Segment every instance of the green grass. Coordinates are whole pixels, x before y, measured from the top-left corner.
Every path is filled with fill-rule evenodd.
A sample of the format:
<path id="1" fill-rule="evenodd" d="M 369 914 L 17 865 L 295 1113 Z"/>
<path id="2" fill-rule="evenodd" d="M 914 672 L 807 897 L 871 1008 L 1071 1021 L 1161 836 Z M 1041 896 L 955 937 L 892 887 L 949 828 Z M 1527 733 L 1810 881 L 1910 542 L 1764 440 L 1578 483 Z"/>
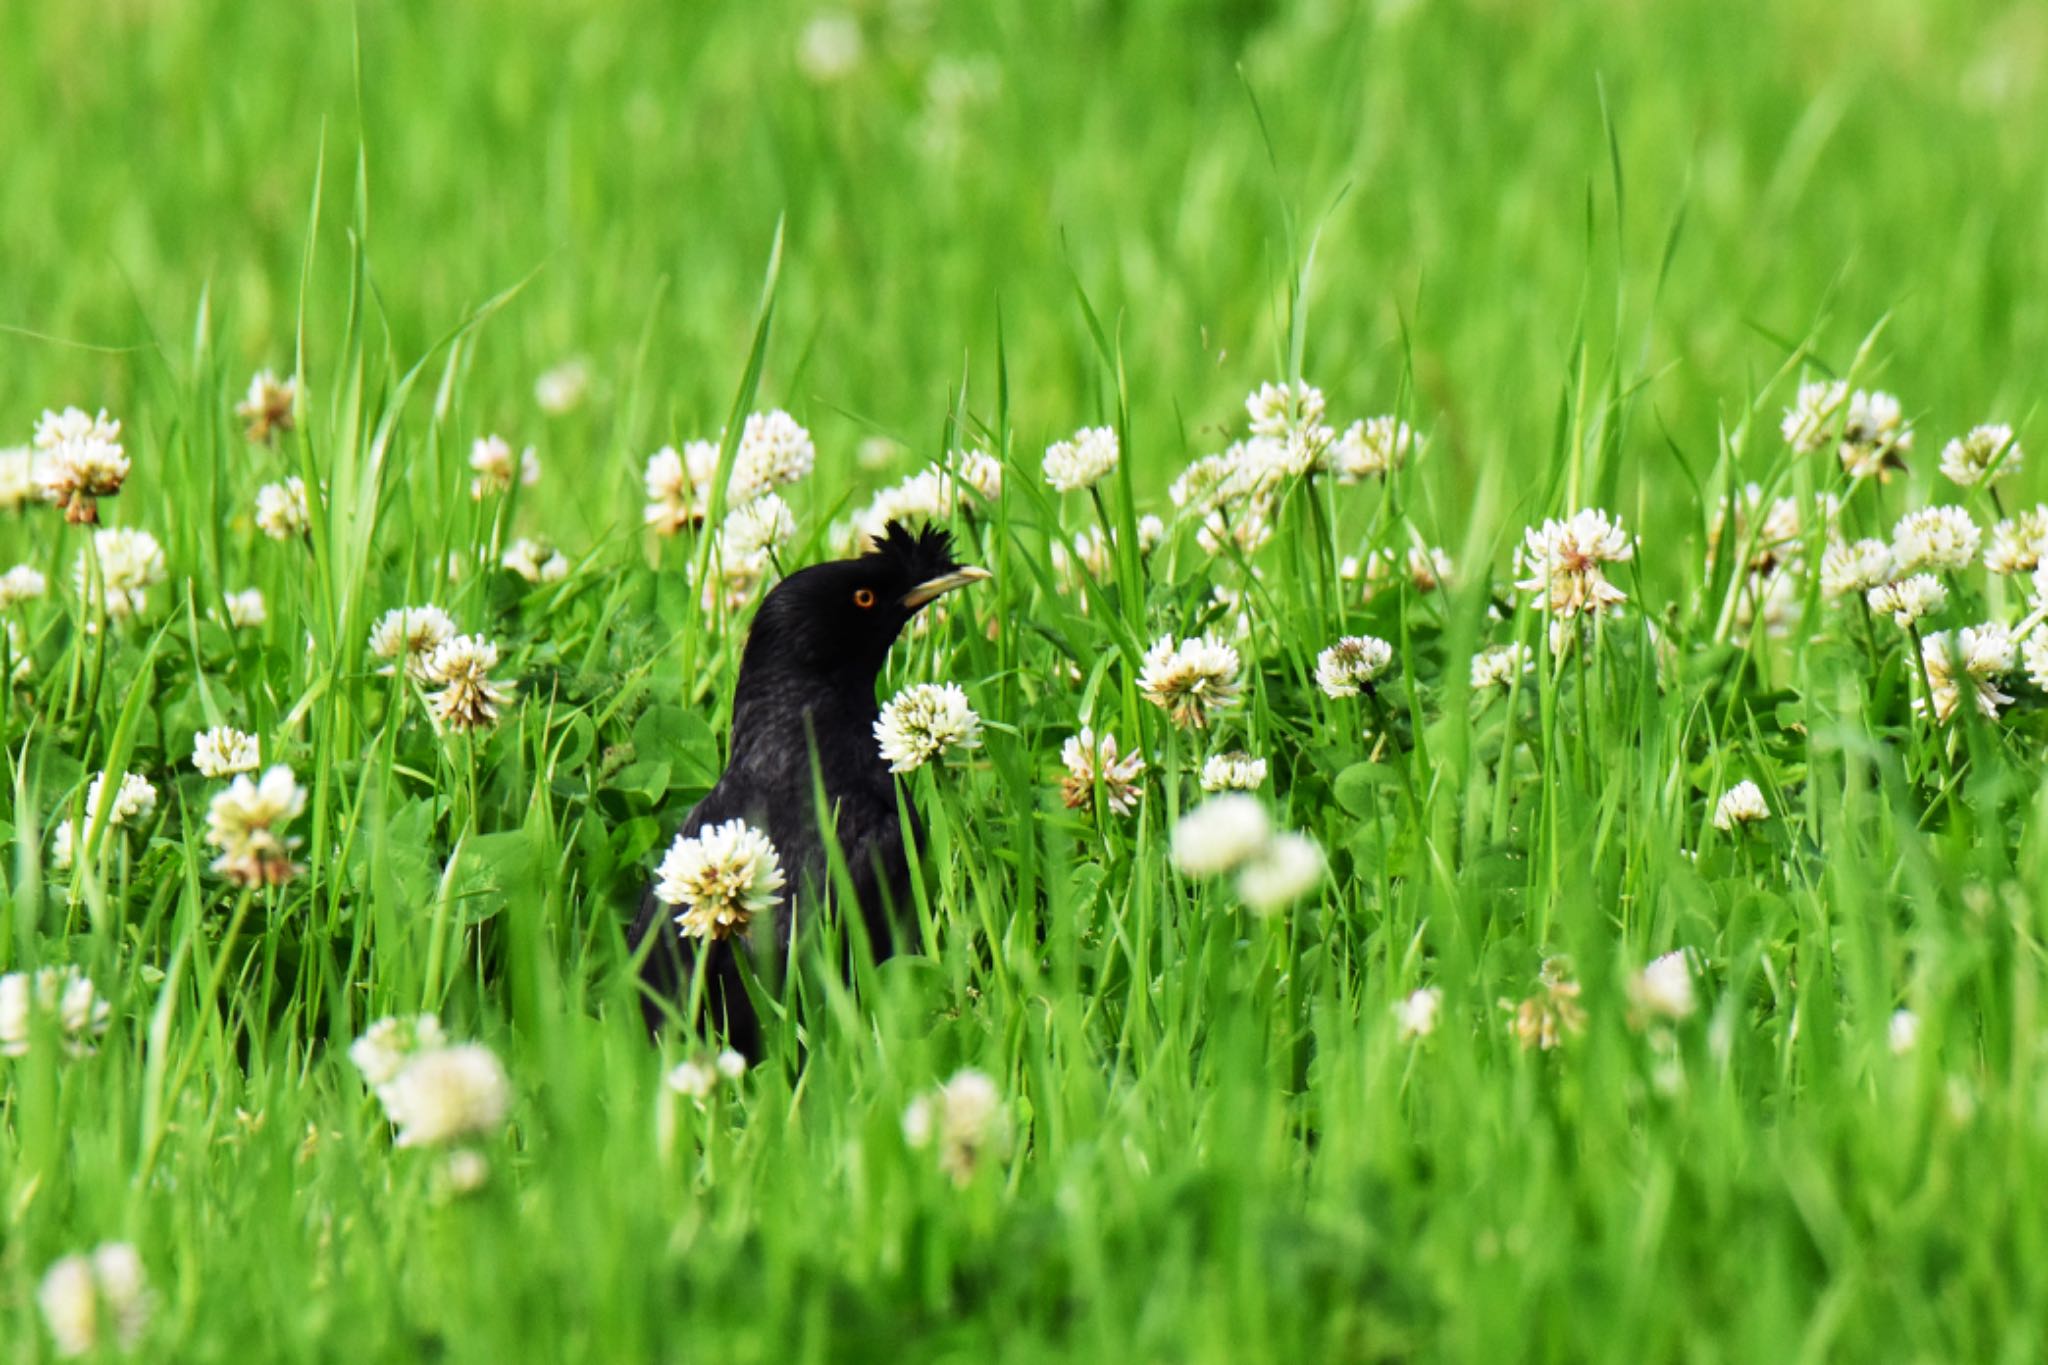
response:
<path id="1" fill-rule="evenodd" d="M 145 1360 L 1159 1359 L 2032 1360 L 2048 1321 L 2043 1229 L 2044 693 L 2016 676 L 2003 718 L 1929 730 L 1905 636 L 1801 590 L 1783 636 L 1740 625 L 1706 528 L 1737 486 L 1845 493 L 1844 527 L 1881 537 L 1910 506 L 1990 503 L 1935 474 L 1941 442 L 1981 420 L 2009 420 L 2037 458 L 1999 490 L 2009 510 L 2048 488 L 2034 368 L 2048 345 L 2048 260 L 2038 251 L 2048 22 L 2026 3 L 1599 4 L 863 4 L 866 59 L 839 83 L 811 83 L 793 61 L 806 12 L 786 5 L 256 6 L 98 1 L 0 7 L 0 433 L 24 442 L 43 407 L 104 406 L 123 419 L 135 473 L 104 519 L 156 533 L 170 565 L 140 621 L 91 633 L 70 569 L 85 539 L 45 507 L 0 516 L 0 565 L 38 565 L 52 595 L 14 610 L 37 666 L 6 700 L 0 969 L 76 963 L 114 1005 L 98 1051 L 0 1060 L 0 1356 L 52 1359 L 35 1288 L 60 1255 L 132 1240 L 159 1295 Z M 930 823 L 912 952 L 846 985 L 807 958 L 791 976 L 789 1045 L 704 1110 L 671 1093 L 640 1027 L 621 927 L 649 867 L 718 768 L 744 614 L 703 616 L 684 577 L 695 546 L 641 532 L 639 467 L 656 446 L 716 433 L 736 406 L 791 409 L 819 442 L 788 562 L 823 557 L 832 521 L 948 447 L 985 444 L 1009 467 L 1001 506 L 956 525 L 997 577 L 895 652 L 885 684 L 958 680 L 990 727 L 983 750 L 905 781 Z M 1345 419 L 1398 410 L 1429 437 L 1425 457 L 1389 483 L 1297 488 L 1254 568 L 1202 553 L 1188 525 L 1084 593 L 1057 591 L 1046 548 L 1098 516 L 1037 479 L 1043 447 L 1087 423 L 1119 424 L 1129 479 L 1105 486 L 1114 523 L 1162 512 L 1177 469 L 1241 431 L 1246 391 L 1300 373 Z M 483 1191 L 448 1197 L 436 1154 L 398 1148 L 345 1050 L 371 1019 L 428 1008 L 505 1058 L 519 1096 Z M 1507 583 L 1521 530 L 1579 506 L 1605 506 L 1640 537 L 1624 616 L 1507 701 L 1469 693 L 1470 653 L 1543 628 Z M 1330 851 L 1330 881 L 1268 920 L 1171 869 L 1165 840 L 1204 752 L 1241 745 L 1270 757 L 1275 815 Z M 309 787 L 302 880 L 245 898 L 212 874 L 192 733 L 222 720 L 250 730 Z M 363 646 L 383 609 L 429 599 L 504 646 L 519 704 L 476 743 L 439 737 Z M 1848 489 L 1833 459 L 1787 452 L 1776 425 L 1802 372 L 1899 392 L 1920 433 L 1905 478 Z M 1249 589 L 1248 700 L 1209 737 L 1174 731 L 1136 692 L 1137 650 L 1213 622 L 1215 587 Z M 900 1134 L 905 1105 L 964 1065 L 996 1079 L 1015 1141 L 959 1189 Z M 1058 802 L 1059 747 L 1087 711 L 1152 760 L 1141 814 L 1098 820 Z M 155 781 L 157 812 L 70 873 L 49 867 L 49 832 L 107 766 Z M 1457 561 L 1447 592 L 1363 595 L 1333 579 L 1339 561 L 1412 532 Z M 1523 1051 L 1506 1012 L 1556 953 L 1573 959 L 1588 1026 L 1556 1051 Z M 1397 644 L 1387 719 L 1313 688 L 1315 652 L 1347 631 Z M 1699 954 L 1701 1011 L 1671 1029 L 1631 1027 L 1628 975 L 1674 947 Z M 245 442 L 231 408 L 261 365 L 304 374 L 304 424 L 273 452 Z M 491 430 L 539 449 L 547 474 L 501 508 L 469 500 L 468 444 Z M 255 488 L 296 471 L 327 490 L 303 545 L 256 534 Z M 574 566 L 545 588 L 476 567 L 512 534 L 547 534 Z M 2023 615 L 2022 583 L 1969 571 L 1934 629 Z M 571 354 L 590 359 L 591 399 L 563 417 L 536 408 L 535 375 Z M 1742 777 L 1762 786 L 1775 818 L 1748 839 L 1711 828 L 1715 797 Z M 1392 1006 L 1423 984 L 1444 992 L 1434 1035 L 1400 1041 Z M 211 620 L 223 591 L 258 585 L 272 620 L 252 635 Z M 1922 1023 L 1911 1051 L 1887 1046 L 1899 1007 Z M 883 471 L 855 459 L 876 434 L 900 444 Z"/>

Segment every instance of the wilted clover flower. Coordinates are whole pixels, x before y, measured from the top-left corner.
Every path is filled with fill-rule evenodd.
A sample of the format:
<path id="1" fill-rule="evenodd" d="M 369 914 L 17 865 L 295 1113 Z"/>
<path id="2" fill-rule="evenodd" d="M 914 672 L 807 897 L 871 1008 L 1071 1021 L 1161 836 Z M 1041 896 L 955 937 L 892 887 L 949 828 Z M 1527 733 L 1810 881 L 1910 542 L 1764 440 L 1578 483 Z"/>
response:
<path id="1" fill-rule="evenodd" d="M 7 610 L 24 602 L 41 598 L 47 592 L 47 580 L 41 572 L 27 564 L 19 564 L 0 575 L 0 610 Z"/>
<path id="2" fill-rule="evenodd" d="M 37 426 L 33 444 L 43 457 L 33 466 L 42 497 L 59 505 L 69 523 L 94 524 L 98 519 L 97 499 L 118 494 L 131 468 L 120 440 L 121 422 L 109 418 L 103 409 L 94 417 L 72 406 L 60 413 L 45 411 Z"/>
<path id="3" fill-rule="evenodd" d="M 74 1057 L 92 1052 L 94 1038 L 106 1033 L 112 1008 L 98 992 L 89 978 L 73 966 L 45 967 L 34 972 L 13 972 L 0 977 L 0 1055 L 15 1057 L 28 1055 L 34 1040 L 34 1018 L 40 1015 L 52 1023 L 65 1051 Z"/>
<path id="4" fill-rule="evenodd" d="M 1304 897 L 1322 881 L 1328 868 L 1320 846 L 1305 834 L 1284 830 L 1266 841 L 1259 851 L 1237 869 L 1236 892 L 1248 908 L 1258 915 L 1269 915 Z"/>
<path id="5" fill-rule="evenodd" d="M 1684 951 L 1674 951 L 1657 957 L 1629 979 L 1628 995 L 1635 1014 L 1639 1017 L 1676 1021 L 1690 1017 L 1697 1009 L 1692 970 Z"/>
<path id="6" fill-rule="evenodd" d="M 1516 582 L 1515 587 L 1535 593 L 1537 603 L 1552 615 L 1569 619 L 1582 613 L 1599 614 L 1626 600 L 1626 595 L 1607 580 L 1600 566 L 1604 563 L 1628 561 L 1634 554 L 1634 544 L 1617 522 L 1601 510 L 1587 508 L 1565 520 L 1547 519 L 1541 527 L 1528 529 L 1517 558 L 1528 576 Z"/>
<path id="7" fill-rule="evenodd" d="M 294 409 L 300 389 L 296 375 L 280 380 L 272 370 L 264 369 L 252 376 L 244 401 L 236 406 L 235 412 L 246 424 L 246 437 L 253 442 L 269 442 L 274 434 L 291 430 L 294 425 Z"/>
<path id="8" fill-rule="evenodd" d="M 511 1084 L 503 1064 L 488 1046 L 471 1043 L 427 1049 L 414 1053 L 391 1080 L 378 1090 L 389 1120 L 398 1128 L 397 1147 L 431 1146 L 472 1137 L 491 1136 L 503 1126 L 511 1104 Z"/>
<path id="9" fill-rule="evenodd" d="M 656 898 L 680 910 L 674 918 L 684 938 L 719 939 L 745 933 L 752 918 L 774 908 L 786 881 L 776 848 L 765 835 L 740 819 L 706 826 L 694 835 L 678 835 L 657 870 Z"/>
<path id="10" fill-rule="evenodd" d="M 194 767 L 203 775 L 210 778 L 226 777 L 238 773 L 253 771 L 260 765 L 258 737 L 225 725 L 215 727 L 195 735 L 193 759 Z"/>
<path id="11" fill-rule="evenodd" d="M 153 535 L 144 530 L 128 528 L 106 528 L 94 532 L 93 553 L 97 559 L 105 612 L 110 619 L 122 620 L 146 610 L 148 588 L 164 581 L 168 568 L 162 548 Z M 92 578 L 87 556 L 82 551 L 73 571 L 81 596 L 91 597 Z"/>
<path id="12" fill-rule="evenodd" d="M 1519 1003 L 1502 1000 L 1501 1005 L 1511 1013 L 1511 1031 L 1524 1050 L 1554 1050 L 1568 1037 L 1584 1033 L 1587 1013 L 1577 1000 L 1581 992 L 1580 984 L 1570 976 L 1570 962 L 1555 956 L 1545 961 L 1539 974 L 1539 990 Z"/>
<path id="13" fill-rule="evenodd" d="M 447 1040 L 436 1014 L 424 1013 L 415 1016 L 385 1017 L 374 1022 L 349 1048 L 349 1057 L 370 1087 L 381 1096 L 415 1055 L 446 1048 Z"/>
<path id="14" fill-rule="evenodd" d="M 1383 477 L 1399 471 L 1419 452 L 1420 442 L 1408 424 L 1390 415 L 1384 415 L 1353 423 L 1329 448 L 1325 462 L 1342 482 L 1350 483 L 1371 477 Z"/>
<path id="15" fill-rule="evenodd" d="M 1959 709 L 1963 688 L 1968 686 L 1975 709 L 1990 720 L 2015 699 L 1998 688 L 1997 678 L 2016 669 L 2019 649 L 2009 629 L 1998 622 L 1962 629 L 1957 635 L 1935 634 L 1922 639 L 1922 665 L 1926 671 L 1935 721 L 1947 723 Z M 1930 699 L 1915 697 L 1913 704 L 1915 712 L 1926 713 Z"/>
<path id="16" fill-rule="evenodd" d="M 1439 988 L 1423 987 L 1415 990 L 1394 1004 L 1399 1041 L 1407 1042 L 1434 1034 L 1441 1010 L 1442 994 Z"/>
<path id="17" fill-rule="evenodd" d="M 1904 516 L 1894 528 L 1892 549 L 1896 572 L 1911 573 L 1924 569 L 1962 570 L 1971 567 L 1977 557 L 1982 538 L 1982 531 L 1963 508 L 1951 504 L 1920 509 Z"/>
<path id="18" fill-rule="evenodd" d="M 1160 637 L 1144 655 L 1138 684 L 1141 694 L 1149 701 L 1167 712 L 1175 724 L 1183 728 L 1205 728 L 1213 711 L 1236 704 L 1241 691 L 1239 654 L 1232 647 L 1206 634 L 1198 638 L 1177 641 L 1170 635 Z"/>
<path id="19" fill-rule="evenodd" d="M 537 483 L 541 475 L 540 461 L 533 447 L 527 447 L 515 458 L 510 443 L 496 433 L 476 439 L 468 461 L 476 476 L 471 483 L 471 497 L 479 501 L 487 496 L 510 492 L 515 480 L 529 486 Z"/>
<path id="20" fill-rule="evenodd" d="M 428 682 L 440 688 L 427 699 L 436 722 L 442 727 L 459 733 L 494 726 L 502 708 L 511 702 L 511 690 L 487 676 L 500 660 L 497 645 L 479 636 L 457 636 L 439 645 L 428 658 L 425 669 Z"/>
<path id="21" fill-rule="evenodd" d="M 409 677 L 423 684 L 435 680 L 431 666 L 432 657 L 441 646 L 457 636 L 457 628 L 449 615 L 436 605 L 428 604 L 389 609 L 373 627 L 369 641 L 371 654 L 389 664 L 385 672 L 402 665 Z"/>
<path id="22" fill-rule="evenodd" d="M 2032 572 L 2048 559 L 2048 504 L 2041 504 L 2029 509 L 2022 509 L 2016 516 L 2000 520 L 1993 527 L 1983 553 L 1984 566 L 1991 572 L 2001 574 Z"/>
<path id="23" fill-rule="evenodd" d="M 788 413 L 779 409 L 766 413 L 754 413 L 745 420 L 727 493 L 736 506 L 752 500 L 777 486 L 794 483 L 809 475 L 815 466 L 816 452 L 810 433 Z"/>
<path id="24" fill-rule="evenodd" d="M 1763 822 L 1769 818 L 1770 812 L 1760 789 L 1754 781 L 1744 780 L 1726 791 L 1717 802 L 1713 818 L 1714 827 L 1723 831 L 1731 831 L 1740 826 Z"/>
<path id="25" fill-rule="evenodd" d="M 1183 814 L 1172 828 L 1170 853 L 1177 869 L 1190 877 L 1211 876 L 1231 871 L 1263 851 L 1272 835 L 1271 821 L 1263 805 L 1252 797 L 1233 792 L 1213 797 Z"/>
<path id="26" fill-rule="evenodd" d="M 883 709 L 873 728 L 883 758 L 888 759 L 892 773 L 911 772 L 951 748 L 970 749 L 980 744 L 980 721 L 963 690 L 954 683 L 912 685 L 897 693 Z"/>
<path id="27" fill-rule="evenodd" d="M 1533 671 L 1534 661 L 1531 651 L 1518 641 L 1507 644 L 1491 646 L 1472 657 L 1470 668 L 1470 686 L 1476 692 L 1495 687 L 1504 689 L 1512 685 L 1515 678 Z"/>
<path id="28" fill-rule="evenodd" d="M 1829 545 L 1823 554 L 1821 565 L 1821 582 L 1823 593 L 1830 599 L 1866 594 L 1892 581 L 1893 565 L 1890 549 L 1885 542 L 1872 538 L 1865 538 L 1852 543 L 1838 541 Z"/>
<path id="29" fill-rule="evenodd" d="M 711 481 L 715 478 L 720 452 L 716 442 L 689 441 L 680 453 L 672 446 L 665 446 L 648 458 L 643 481 L 648 501 L 644 513 L 645 523 L 662 535 L 674 535 L 688 527 L 701 523 L 706 515 Z"/>
<path id="30" fill-rule="evenodd" d="M 1114 815 L 1129 816 L 1143 797 L 1141 782 L 1147 763 L 1136 751 L 1120 756 L 1116 737 L 1107 731 L 1098 739 L 1091 728 L 1084 726 L 1079 733 L 1062 743 L 1062 761 L 1066 773 L 1062 781 L 1063 803 L 1072 810 L 1091 806 L 1099 779 L 1105 804 Z"/>
<path id="31" fill-rule="evenodd" d="M 1801 384 L 1792 407 L 1786 410 L 1780 431 L 1788 444 L 1799 454 L 1813 454 L 1825 448 L 1832 439 L 1832 430 L 1847 400 L 1847 384 L 1840 381 L 1817 381 Z"/>
<path id="32" fill-rule="evenodd" d="M 147 1332 L 155 1303 L 140 1256 L 131 1244 L 109 1241 L 89 1253 L 68 1255 L 49 1266 L 37 1290 L 37 1301 L 59 1357 L 70 1358 L 86 1356 L 110 1347 L 133 1352 Z"/>
<path id="33" fill-rule="evenodd" d="M 211 868 L 230 882 L 245 887 L 281 885 L 304 870 L 290 858 L 299 841 L 285 836 L 283 829 L 303 811 L 308 796 L 288 767 L 277 765 L 266 771 L 258 782 L 241 775 L 212 798 L 208 809 L 206 842 L 221 851 Z"/>
<path id="34" fill-rule="evenodd" d="M 32 500 L 40 500 L 42 496 L 38 481 L 42 456 L 29 446 L 0 448 L 0 512 L 16 512 Z"/>
<path id="35" fill-rule="evenodd" d="M 1869 591 L 1867 598 L 1869 607 L 1874 612 L 1891 615 L 1898 626 L 1908 627 L 1925 617 L 1940 611 L 1947 601 L 1946 585 L 1932 575 L 1922 573 L 1900 581 L 1881 585 Z"/>
<path id="36" fill-rule="evenodd" d="M 972 1068 L 960 1070 L 934 1092 L 914 1099 L 906 1110 L 901 1124 L 907 1144 L 917 1150 L 936 1145 L 939 1168 L 959 1186 L 969 1184 L 984 1156 L 993 1154 L 999 1159 L 1007 1151 L 1008 1135 L 1000 1093 L 991 1077 Z"/>
<path id="37" fill-rule="evenodd" d="M 1318 653 L 1316 669 L 1317 685 L 1330 698 L 1357 696 L 1362 689 L 1370 691 L 1393 665 L 1393 648 L 1387 641 L 1371 636 L 1347 636 Z"/>
<path id="38" fill-rule="evenodd" d="M 543 412 L 551 416 L 559 416 L 574 410 L 584 401 L 590 385 L 591 373 L 589 363 L 580 357 L 572 357 L 542 372 L 535 381 L 534 390 L 535 401 Z"/>
<path id="39" fill-rule="evenodd" d="M 267 484 L 258 489 L 256 501 L 255 524 L 267 537 L 281 541 L 306 533 L 311 522 L 306 485 L 301 477 L 291 476 L 281 482 Z"/>
<path id="40" fill-rule="evenodd" d="M 502 566 L 530 583 L 556 582 L 566 577 L 569 567 L 567 558 L 547 541 L 521 537 L 505 549 L 501 562 Z"/>
<path id="41" fill-rule="evenodd" d="M 1900 401 L 1888 392 L 1858 390 L 1850 396 L 1839 451 L 1842 467 L 1854 477 L 1883 476 L 1887 470 L 1904 468 L 1902 456 L 1912 448 L 1914 433 L 1905 421 Z"/>
<path id="42" fill-rule="evenodd" d="M 2024 453 L 2016 441 L 2011 427 L 2003 424 L 1984 424 L 1972 428 L 1965 436 L 1950 440 L 1942 451 L 1940 472 L 1958 485 L 1971 486 L 1987 480 L 1995 481 L 2017 473 L 2024 463 Z"/>
<path id="43" fill-rule="evenodd" d="M 1200 775 L 1200 786 L 1204 792 L 1253 791 L 1265 784 L 1268 773 L 1268 760 L 1240 751 L 1232 751 L 1211 756 L 1205 762 Z"/>
<path id="44" fill-rule="evenodd" d="M 1045 480 L 1058 493 L 1090 488 L 1115 468 L 1119 458 L 1119 443 L 1114 427 L 1081 428 L 1070 440 L 1057 442 L 1047 448 L 1042 467 Z"/>
<path id="45" fill-rule="evenodd" d="M 250 588 L 239 592 L 228 592 L 224 594 L 224 604 L 229 624 L 236 629 L 253 629 L 266 623 L 268 619 L 265 599 L 260 589 Z"/>

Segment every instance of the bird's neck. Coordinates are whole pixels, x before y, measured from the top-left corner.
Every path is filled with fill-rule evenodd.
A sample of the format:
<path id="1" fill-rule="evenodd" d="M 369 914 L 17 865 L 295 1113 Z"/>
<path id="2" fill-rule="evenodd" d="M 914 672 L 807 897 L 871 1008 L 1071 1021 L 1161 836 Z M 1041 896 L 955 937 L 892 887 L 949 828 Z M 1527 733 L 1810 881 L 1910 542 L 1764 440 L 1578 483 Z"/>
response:
<path id="1" fill-rule="evenodd" d="M 828 789 L 854 774 L 838 770 L 849 764 L 864 775 L 868 768 L 886 769 L 871 734 L 880 710 L 874 698 L 874 677 L 783 675 L 750 678 L 743 667 L 734 701 L 730 764 L 766 771 L 785 766 L 801 771 L 807 781 L 809 765 L 801 760 L 817 744 Z M 859 737 L 857 744 L 841 752 L 848 735 Z"/>

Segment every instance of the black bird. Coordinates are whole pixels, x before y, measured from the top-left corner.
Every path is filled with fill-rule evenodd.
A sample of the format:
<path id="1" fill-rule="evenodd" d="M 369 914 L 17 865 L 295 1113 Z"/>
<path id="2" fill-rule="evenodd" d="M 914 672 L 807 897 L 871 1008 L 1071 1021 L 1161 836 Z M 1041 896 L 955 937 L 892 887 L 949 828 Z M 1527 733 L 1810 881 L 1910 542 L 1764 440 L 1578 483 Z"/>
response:
<path id="1" fill-rule="evenodd" d="M 773 917 L 772 947 L 788 952 L 796 902 L 830 893 L 827 850 L 815 819 L 814 774 L 820 783 L 874 955 L 885 956 L 893 945 L 888 913 L 908 891 L 908 863 L 894 785 L 872 729 L 880 713 L 874 690 L 889 647 L 922 607 L 951 590 L 989 577 L 987 571 L 958 564 L 947 532 L 928 526 L 919 534 L 893 522 L 872 549 L 857 558 L 811 565 L 785 578 L 761 603 L 745 646 L 733 703 L 730 755 L 723 775 L 683 822 L 682 834 L 694 836 L 707 826 L 738 818 L 764 833 L 776 847 L 787 882 Z M 685 1013 L 701 953 L 703 1022 L 724 1028 L 728 1043 L 752 1058 L 760 1056 L 760 1031 L 735 959 L 745 941 L 686 938 L 650 885 L 629 936 L 635 949 L 653 935 L 642 969 L 648 1027 L 657 1033 L 676 1011 Z"/>

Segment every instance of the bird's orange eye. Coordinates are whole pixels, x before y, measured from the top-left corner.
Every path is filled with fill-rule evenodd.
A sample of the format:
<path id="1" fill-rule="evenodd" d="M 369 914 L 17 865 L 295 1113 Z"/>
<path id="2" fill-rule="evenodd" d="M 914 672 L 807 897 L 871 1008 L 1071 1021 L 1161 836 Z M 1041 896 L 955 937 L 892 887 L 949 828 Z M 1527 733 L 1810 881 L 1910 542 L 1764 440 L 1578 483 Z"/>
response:
<path id="1" fill-rule="evenodd" d="M 864 587 L 856 590 L 853 597 L 854 602 L 857 607 L 864 609 L 871 609 L 876 603 L 876 594 L 870 589 Z"/>

